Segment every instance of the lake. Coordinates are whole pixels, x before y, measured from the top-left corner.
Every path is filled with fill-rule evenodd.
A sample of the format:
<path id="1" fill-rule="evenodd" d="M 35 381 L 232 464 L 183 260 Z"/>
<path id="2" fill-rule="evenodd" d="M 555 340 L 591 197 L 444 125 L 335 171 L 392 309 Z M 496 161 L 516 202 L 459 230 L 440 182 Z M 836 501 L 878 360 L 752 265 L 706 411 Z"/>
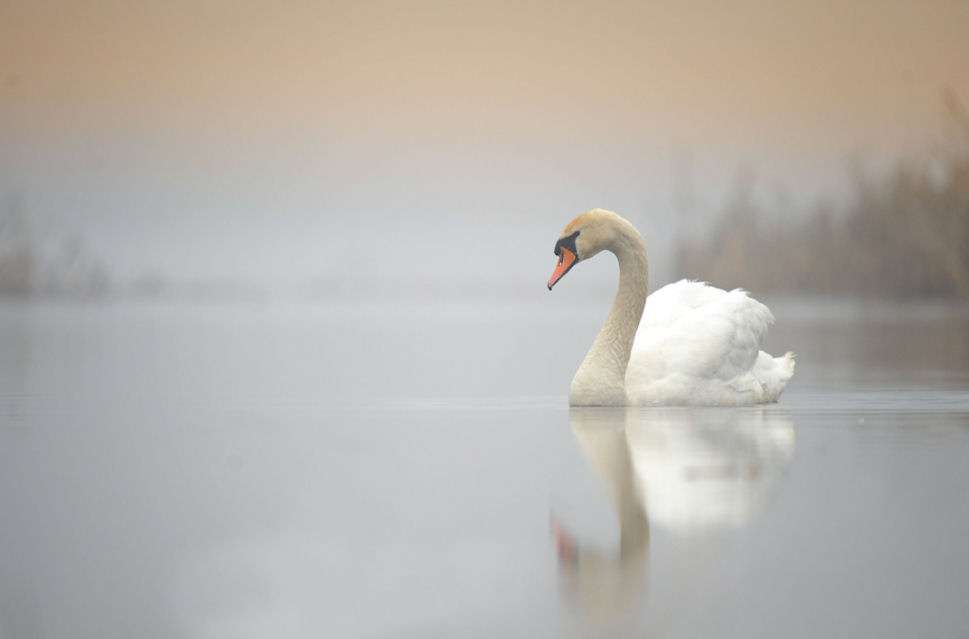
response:
<path id="1" fill-rule="evenodd" d="M 777 405 L 735 409 L 568 409 L 567 386 L 607 309 L 571 309 L 568 301 L 537 298 L 507 300 L 196 304 L 113 302 L 97 305 L 40 302 L 0 304 L 0 637 L 621 637 L 969 637 L 969 306 L 938 303 L 846 302 L 762 297 L 778 315 L 766 348 L 771 352 L 798 351 L 798 372 Z"/>

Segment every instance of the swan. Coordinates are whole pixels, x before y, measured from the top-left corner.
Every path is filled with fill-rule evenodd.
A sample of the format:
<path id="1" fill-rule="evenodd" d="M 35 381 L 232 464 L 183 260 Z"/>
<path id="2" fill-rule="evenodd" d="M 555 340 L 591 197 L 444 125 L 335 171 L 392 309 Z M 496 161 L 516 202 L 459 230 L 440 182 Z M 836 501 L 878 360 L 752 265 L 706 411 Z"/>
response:
<path id="1" fill-rule="evenodd" d="M 791 351 L 780 357 L 771 357 L 759 347 L 774 318 L 768 308 L 739 289 L 727 292 L 702 282 L 683 280 L 663 287 L 647 297 L 648 264 L 642 237 L 630 222 L 614 212 L 596 208 L 577 216 L 565 227 L 553 250 L 559 259 L 547 284 L 549 290 L 580 261 L 590 259 L 603 250 L 614 253 L 619 263 L 619 287 L 609 314 L 571 382 L 569 402 L 573 406 L 674 405 L 738 406 L 775 402 L 794 373 L 795 357 Z"/>

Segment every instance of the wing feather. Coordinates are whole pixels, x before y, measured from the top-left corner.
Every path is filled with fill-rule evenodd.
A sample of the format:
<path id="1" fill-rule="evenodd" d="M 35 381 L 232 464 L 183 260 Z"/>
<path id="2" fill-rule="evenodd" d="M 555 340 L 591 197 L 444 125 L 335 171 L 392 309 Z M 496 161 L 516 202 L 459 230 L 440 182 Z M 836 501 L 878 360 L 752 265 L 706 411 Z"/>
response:
<path id="1" fill-rule="evenodd" d="M 774 319 L 769 309 L 740 289 L 725 291 L 702 282 L 683 280 L 659 289 L 648 297 L 643 317 L 635 340 L 627 376 L 627 390 L 633 384 L 641 387 L 648 384 L 679 379 L 687 386 L 706 381 L 730 384 L 749 378 L 760 351 L 760 346 Z"/>

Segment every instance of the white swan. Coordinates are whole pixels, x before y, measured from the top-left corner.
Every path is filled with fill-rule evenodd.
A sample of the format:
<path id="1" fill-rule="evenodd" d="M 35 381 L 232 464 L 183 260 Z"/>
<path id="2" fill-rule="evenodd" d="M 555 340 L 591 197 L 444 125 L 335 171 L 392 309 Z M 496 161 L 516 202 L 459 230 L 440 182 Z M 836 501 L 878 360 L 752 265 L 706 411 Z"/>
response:
<path id="1" fill-rule="evenodd" d="M 661 288 L 647 298 L 647 261 L 642 238 L 630 222 L 610 211 L 594 209 L 576 217 L 565 228 L 554 249 L 559 260 L 548 283 L 549 290 L 578 262 L 592 257 L 604 249 L 617 256 L 620 270 L 618 290 L 608 317 L 571 382 L 570 405 L 705 405 L 730 406 L 775 402 L 794 373 L 794 353 L 775 358 L 760 350 L 760 343 L 774 319 L 768 308 L 739 289 L 728 292 L 703 283 L 684 280 Z"/>

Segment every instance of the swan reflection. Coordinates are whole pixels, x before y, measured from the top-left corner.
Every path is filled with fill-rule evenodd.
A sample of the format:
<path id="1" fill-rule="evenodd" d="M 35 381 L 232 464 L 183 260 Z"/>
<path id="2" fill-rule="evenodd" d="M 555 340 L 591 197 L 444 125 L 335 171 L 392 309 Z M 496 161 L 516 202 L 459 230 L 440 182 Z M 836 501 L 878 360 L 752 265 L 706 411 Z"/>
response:
<path id="1" fill-rule="evenodd" d="M 626 610 L 644 588 L 650 538 L 649 521 L 637 482 L 625 426 L 626 408 L 571 408 L 570 415 L 573 431 L 584 456 L 606 486 L 619 521 L 619 543 L 617 549 L 600 548 L 576 541 L 562 522 L 553 520 L 553 530 L 559 561 L 562 592 L 569 600 L 577 602 L 600 623 Z"/>
<path id="2" fill-rule="evenodd" d="M 665 624 L 673 606 L 685 604 L 725 534 L 749 524 L 768 503 L 771 492 L 791 460 L 795 444 L 794 429 L 787 416 L 760 409 L 728 410 L 639 409 L 633 408 L 571 408 L 570 423 L 580 451 L 605 486 L 618 521 L 619 539 L 617 548 L 597 547 L 577 539 L 566 522 L 553 521 L 561 593 L 580 634 L 629 630 L 631 626 Z"/>

